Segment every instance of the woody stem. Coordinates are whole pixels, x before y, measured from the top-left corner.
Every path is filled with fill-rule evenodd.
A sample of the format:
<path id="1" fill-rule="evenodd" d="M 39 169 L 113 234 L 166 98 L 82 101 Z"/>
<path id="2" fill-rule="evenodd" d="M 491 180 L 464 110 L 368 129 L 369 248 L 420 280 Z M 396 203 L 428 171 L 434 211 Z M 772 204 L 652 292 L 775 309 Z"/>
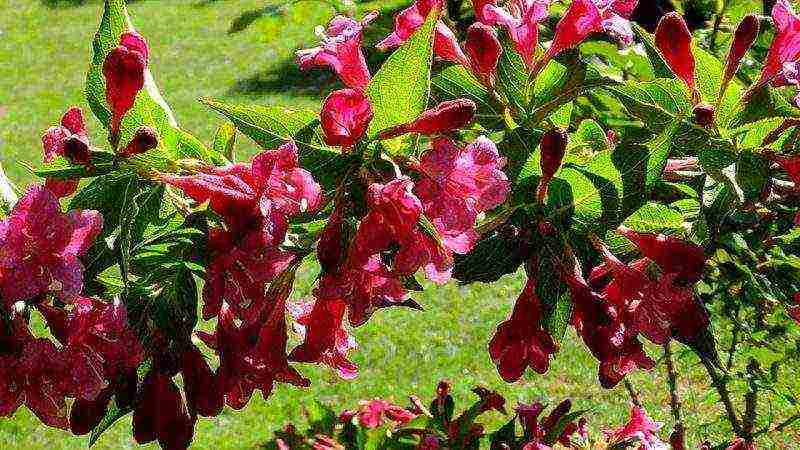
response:
<path id="1" fill-rule="evenodd" d="M 737 417 L 727 386 L 727 384 L 723 377 L 719 374 L 711 361 L 706 358 L 700 358 L 703 364 L 712 381 L 712 385 L 715 387 L 726 410 L 728 420 L 734 432 L 738 435 L 741 433 L 741 425 Z"/>
<path id="2" fill-rule="evenodd" d="M 626 377 L 623 381 L 625 387 L 629 394 L 631 398 L 632 403 L 636 406 L 642 408 L 643 406 L 639 395 L 635 388 L 629 380 Z"/>
<path id="3" fill-rule="evenodd" d="M 670 396 L 670 402 L 671 410 L 675 424 L 674 429 L 676 433 L 682 436 L 684 433 L 684 427 L 682 419 L 680 399 L 677 390 L 677 373 L 673 362 L 672 353 L 669 340 L 663 346 L 668 375 L 668 381 Z"/>

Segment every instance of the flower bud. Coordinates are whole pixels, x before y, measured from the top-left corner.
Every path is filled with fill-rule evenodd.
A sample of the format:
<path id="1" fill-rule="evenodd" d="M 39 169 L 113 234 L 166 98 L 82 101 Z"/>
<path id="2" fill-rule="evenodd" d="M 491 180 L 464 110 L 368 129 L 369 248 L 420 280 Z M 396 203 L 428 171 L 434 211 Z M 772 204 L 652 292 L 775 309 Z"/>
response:
<path id="1" fill-rule="evenodd" d="M 547 188 L 550 182 L 561 165 L 566 150 L 568 138 L 566 131 L 560 128 L 553 128 L 545 133 L 542 137 L 540 143 L 540 169 L 542 174 L 539 183 L 536 196 L 538 202 L 543 202 L 547 192 Z"/>
<path id="2" fill-rule="evenodd" d="M 73 135 L 64 140 L 64 157 L 72 163 L 82 165 L 89 165 L 91 160 L 91 150 L 86 137 L 81 135 L 73 134 Z"/>
<path id="3" fill-rule="evenodd" d="M 720 90 L 720 97 L 723 95 L 730 81 L 736 73 L 746 52 L 750 49 L 759 33 L 759 20 L 755 14 L 748 14 L 739 24 L 734 34 L 730 50 L 728 54 L 723 78 Z"/>
<path id="4" fill-rule="evenodd" d="M 494 74 L 498 64 L 502 51 L 502 47 L 493 28 L 480 22 L 476 22 L 469 27 L 465 44 L 465 49 L 470 61 L 472 71 L 489 87 L 493 86 L 494 82 Z"/>
<path id="5" fill-rule="evenodd" d="M 426 110 L 415 120 L 406 124 L 399 125 L 386 130 L 380 134 L 379 139 L 390 139 L 406 133 L 417 133 L 429 136 L 447 133 L 463 127 L 470 123 L 474 116 L 476 108 L 475 103 L 467 99 L 457 99 L 443 102 L 433 108 Z"/>
<path id="6" fill-rule="evenodd" d="M 711 105 L 704 102 L 699 104 L 694 107 L 693 112 L 694 122 L 699 125 L 703 127 L 708 127 L 713 125 L 715 117 L 715 108 Z"/>
<path id="7" fill-rule="evenodd" d="M 119 127 L 123 116 L 133 106 L 137 93 L 144 87 L 144 76 L 149 55 L 149 51 L 146 41 L 137 33 L 133 31 L 127 31 L 120 37 L 120 45 L 109 52 L 103 64 L 103 72 L 106 79 L 106 98 L 112 113 L 110 128 L 113 142 L 119 132 Z"/>
<path id="8" fill-rule="evenodd" d="M 157 147 L 158 145 L 158 134 L 152 127 L 143 126 L 138 129 L 130 143 L 126 147 L 126 148 L 117 154 L 122 157 L 131 157 L 140 154 Z"/>
<path id="9" fill-rule="evenodd" d="M 662 18 L 655 31 L 655 44 L 665 60 L 671 71 L 689 87 L 695 97 L 698 97 L 695 85 L 695 60 L 692 51 L 692 36 L 683 18 L 677 12 L 671 12 Z"/>
<path id="10" fill-rule="evenodd" d="M 320 115 L 320 119 L 324 137 L 325 143 L 332 146 L 338 146 L 349 150 L 365 135 L 368 126 L 373 117 L 373 110 L 367 98 L 362 92 L 351 89 L 333 91 L 324 101 Z"/>

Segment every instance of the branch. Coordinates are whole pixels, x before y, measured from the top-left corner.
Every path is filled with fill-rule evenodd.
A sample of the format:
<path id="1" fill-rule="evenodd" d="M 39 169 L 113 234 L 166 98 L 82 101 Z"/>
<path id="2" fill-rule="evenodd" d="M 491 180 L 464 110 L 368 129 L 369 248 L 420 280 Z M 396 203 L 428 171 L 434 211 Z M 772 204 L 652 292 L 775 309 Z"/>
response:
<path id="1" fill-rule="evenodd" d="M 758 388 L 756 381 L 759 369 L 759 365 L 755 359 L 751 358 L 747 366 L 749 389 L 745 396 L 745 412 L 743 420 L 742 435 L 748 443 L 753 441 L 753 433 L 757 412 Z"/>
<path id="2" fill-rule="evenodd" d="M 735 314 L 735 319 L 733 324 L 732 339 L 729 351 L 728 362 L 727 360 L 726 368 L 729 372 L 731 370 L 734 363 L 734 356 L 736 347 L 738 343 L 739 332 L 741 328 L 741 322 L 739 319 L 739 307 L 737 304 Z"/>
<path id="3" fill-rule="evenodd" d="M 624 385 L 630 396 L 633 404 L 641 409 L 643 406 L 639 394 L 631 383 L 627 378 L 624 378 Z"/>
<path id="4" fill-rule="evenodd" d="M 675 424 L 674 425 L 674 434 L 681 437 L 681 441 L 684 434 L 684 426 L 681 413 L 681 405 L 677 390 L 677 375 L 673 361 L 671 349 L 669 340 L 663 346 L 665 359 L 668 373 L 668 381 L 670 396 L 670 402 L 671 410 Z"/>
<path id="5" fill-rule="evenodd" d="M 719 374 L 711 362 L 706 358 L 701 358 L 701 360 L 712 381 L 712 384 L 717 391 L 726 410 L 728 420 L 733 430 L 737 435 L 741 435 L 741 425 L 737 417 L 727 386 L 726 382 Z"/>

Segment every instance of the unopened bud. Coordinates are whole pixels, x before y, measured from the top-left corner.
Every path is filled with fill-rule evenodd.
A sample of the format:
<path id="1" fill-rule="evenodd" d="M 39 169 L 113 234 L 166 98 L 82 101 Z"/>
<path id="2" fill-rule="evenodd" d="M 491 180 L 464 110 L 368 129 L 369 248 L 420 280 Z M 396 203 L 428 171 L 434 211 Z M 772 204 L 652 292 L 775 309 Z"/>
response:
<path id="1" fill-rule="evenodd" d="M 730 81 L 738 70 L 745 54 L 751 47 L 758 36 L 760 27 L 758 17 L 754 14 L 748 14 L 740 23 L 735 31 L 730 50 L 728 54 L 723 78 L 720 91 L 720 97 L 723 95 Z"/>
<path id="2" fill-rule="evenodd" d="M 144 126 L 137 129 L 137 130 L 133 138 L 127 146 L 118 155 L 122 157 L 131 157 L 140 154 L 157 147 L 158 145 L 158 133 L 151 127 Z"/>
<path id="3" fill-rule="evenodd" d="M 86 137 L 81 135 L 73 134 L 73 135 L 64 140 L 64 157 L 73 164 L 89 165 L 91 160 L 91 150 Z"/>
<path id="4" fill-rule="evenodd" d="M 695 61 L 692 51 L 692 36 L 683 18 L 675 11 L 662 17 L 655 31 L 655 44 L 672 72 L 688 86 L 695 97 L 697 93 L 695 85 Z"/>
<path id="5" fill-rule="evenodd" d="M 103 71 L 106 81 L 106 99 L 111 108 L 112 116 L 110 125 L 112 142 L 116 142 L 120 124 L 123 116 L 133 105 L 137 94 L 144 87 L 144 80 L 149 54 L 149 50 L 146 42 L 143 37 L 132 31 L 127 31 L 120 37 L 120 45 L 109 52 L 103 64 Z"/>
<path id="6" fill-rule="evenodd" d="M 715 116 L 715 108 L 711 105 L 707 103 L 701 103 L 694 107 L 693 112 L 694 119 L 695 123 L 703 127 L 707 127 L 711 126 L 714 122 Z"/>
<path id="7" fill-rule="evenodd" d="M 433 108 L 426 110 L 415 120 L 409 123 L 397 126 L 384 131 L 379 137 L 381 139 L 390 139 L 406 133 L 417 133 L 428 136 L 448 133 L 465 126 L 471 122 L 474 116 L 476 109 L 475 103 L 467 99 L 457 99 L 443 102 Z"/>
<path id="8" fill-rule="evenodd" d="M 493 28 L 480 22 L 476 22 L 469 27 L 465 44 L 465 50 L 469 58 L 471 67 L 474 73 L 488 86 L 493 86 L 494 82 L 494 74 L 498 64 L 502 51 L 502 47 Z"/>
<path id="9" fill-rule="evenodd" d="M 547 192 L 547 188 L 550 182 L 561 165 L 566 150 L 568 138 L 566 131 L 560 128 L 555 128 L 546 132 L 542 137 L 540 143 L 540 167 L 542 175 L 540 179 L 536 197 L 538 202 L 543 202 Z"/>

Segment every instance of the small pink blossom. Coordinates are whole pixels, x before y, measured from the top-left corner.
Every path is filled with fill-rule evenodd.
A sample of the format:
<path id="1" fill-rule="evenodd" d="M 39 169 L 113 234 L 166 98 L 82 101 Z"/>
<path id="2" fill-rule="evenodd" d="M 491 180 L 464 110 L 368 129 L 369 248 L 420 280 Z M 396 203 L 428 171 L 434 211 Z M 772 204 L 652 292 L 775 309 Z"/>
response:
<path id="1" fill-rule="evenodd" d="M 6 305 L 10 307 L 14 302 L 31 300 L 40 295 L 51 293 L 69 303 L 83 290 L 83 267 L 79 259 L 86 252 L 102 229 L 102 216 L 96 211 L 90 210 L 62 213 L 58 200 L 50 191 L 42 186 L 34 185 L 28 189 L 7 218 L 0 222 L 0 292 Z"/>
<path id="2" fill-rule="evenodd" d="M 118 136 L 121 121 L 126 112 L 133 106 L 137 93 L 143 88 L 149 55 L 148 45 L 143 37 L 134 31 L 130 30 L 123 33 L 120 38 L 120 45 L 109 52 L 103 64 L 103 71 L 106 81 L 106 98 L 111 108 L 112 116 L 110 126 L 112 136 Z"/>
<path id="3" fill-rule="evenodd" d="M 621 45 L 630 46 L 633 41 L 633 32 L 629 20 L 639 0 L 574 0 L 557 25 L 552 43 L 547 54 L 550 59 L 563 51 L 575 47 L 581 43 L 592 33 L 605 33 L 620 41 Z"/>
<path id="4" fill-rule="evenodd" d="M 376 399 L 368 401 L 362 401 L 359 410 L 356 415 L 361 426 L 370 429 L 378 428 L 387 421 L 396 426 L 405 425 L 416 417 L 416 415 L 401 407 L 382 399 Z"/>
<path id="5" fill-rule="evenodd" d="M 655 450 L 666 449 L 666 444 L 661 441 L 656 434 L 663 424 L 651 420 L 643 408 L 636 406 L 632 406 L 629 421 L 624 425 L 616 429 L 604 432 L 607 441 L 612 445 L 617 445 L 627 443 L 640 443 L 643 450 Z"/>
<path id="6" fill-rule="evenodd" d="M 336 16 L 331 20 L 326 29 L 317 30 L 321 40 L 320 46 L 296 52 L 297 62 L 302 70 L 307 70 L 315 66 L 328 66 L 336 73 L 345 85 L 353 89 L 363 91 L 367 86 L 371 77 L 362 50 L 363 30 L 377 15 L 377 11 L 368 14 L 360 21 L 344 16 Z"/>
<path id="7" fill-rule="evenodd" d="M 538 27 L 547 17 L 552 0 L 511 0 L 504 8 L 496 6 L 493 2 L 483 2 L 481 21 L 489 25 L 499 25 L 507 29 L 510 37 L 514 44 L 516 49 L 529 68 L 533 67 L 539 32 Z"/>
<path id="8" fill-rule="evenodd" d="M 338 146 L 344 149 L 350 149 L 363 138 L 373 117 L 373 110 L 366 96 L 360 91 L 351 89 L 333 91 L 324 101 L 320 115 L 321 125 L 326 145 Z"/>
<path id="9" fill-rule="evenodd" d="M 43 161 L 47 163 L 52 162 L 59 155 L 64 157 L 74 164 L 90 165 L 91 149 L 82 110 L 78 107 L 73 106 L 68 109 L 62 117 L 60 125 L 49 127 L 42 138 L 43 154 Z M 73 179 L 48 178 L 45 185 L 51 192 L 59 198 L 71 195 L 75 192 L 78 186 L 79 180 Z"/>

